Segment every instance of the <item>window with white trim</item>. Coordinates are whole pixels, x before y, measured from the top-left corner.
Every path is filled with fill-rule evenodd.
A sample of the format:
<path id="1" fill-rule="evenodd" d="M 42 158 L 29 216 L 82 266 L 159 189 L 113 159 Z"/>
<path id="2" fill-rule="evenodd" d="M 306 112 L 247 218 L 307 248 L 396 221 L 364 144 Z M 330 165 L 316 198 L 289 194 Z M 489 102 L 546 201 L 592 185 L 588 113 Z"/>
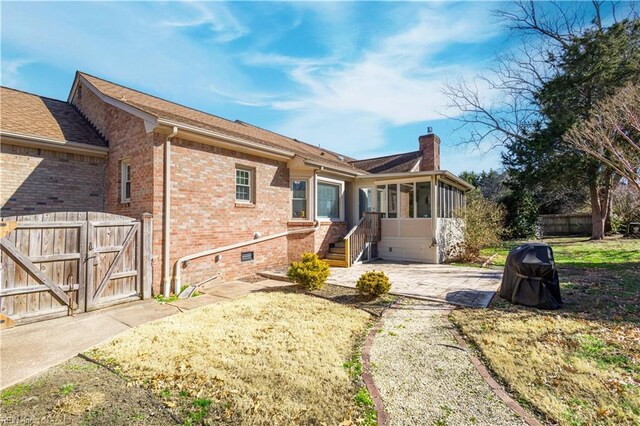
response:
<path id="1" fill-rule="evenodd" d="M 131 196 L 131 170 L 130 159 L 129 158 L 121 160 L 120 175 L 120 195 L 121 203 L 129 203 Z"/>
<path id="2" fill-rule="evenodd" d="M 292 197 L 292 218 L 297 219 L 308 219 L 308 206 L 307 202 L 308 197 L 308 193 L 307 189 L 308 185 L 308 181 L 300 179 L 294 179 L 291 181 Z"/>
<path id="3" fill-rule="evenodd" d="M 339 220 L 341 217 L 341 209 L 340 202 L 342 187 L 341 185 L 322 181 L 318 181 L 317 186 L 317 214 L 318 218 Z"/>
<path id="4" fill-rule="evenodd" d="M 253 203 L 252 188 L 252 170 L 241 168 L 236 168 L 236 202 L 245 203 Z"/>

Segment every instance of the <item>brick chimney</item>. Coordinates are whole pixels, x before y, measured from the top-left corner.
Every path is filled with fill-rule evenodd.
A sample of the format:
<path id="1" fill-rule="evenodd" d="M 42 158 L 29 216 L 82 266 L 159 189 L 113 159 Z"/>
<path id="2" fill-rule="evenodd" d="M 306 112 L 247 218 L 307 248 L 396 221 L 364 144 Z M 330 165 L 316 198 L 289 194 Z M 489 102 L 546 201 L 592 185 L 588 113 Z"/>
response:
<path id="1" fill-rule="evenodd" d="M 422 153 L 422 158 L 420 162 L 419 169 L 421 171 L 440 170 L 440 138 L 434 134 L 431 127 L 428 127 L 426 135 L 419 136 L 419 148 Z"/>

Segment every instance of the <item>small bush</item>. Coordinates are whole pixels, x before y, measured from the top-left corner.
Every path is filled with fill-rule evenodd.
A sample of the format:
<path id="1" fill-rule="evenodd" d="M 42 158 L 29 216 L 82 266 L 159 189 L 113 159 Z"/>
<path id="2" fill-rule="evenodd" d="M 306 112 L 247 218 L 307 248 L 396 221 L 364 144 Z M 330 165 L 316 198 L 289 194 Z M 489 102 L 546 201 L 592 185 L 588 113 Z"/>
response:
<path id="1" fill-rule="evenodd" d="M 391 287 L 391 284 L 387 275 L 383 272 L 370 271 L 361 275 L 357 282 L 356 287 L 358 292 L 373 296 L 379 296 L 388 293 Z"/>
<path id="2" fill-rule="evenodd" d="M 304 253 L 301 261 L 292 263 L 287 273 L 287 276 L 302 287 L 308 291 L 320 289 L 323 287 L 329 275 L 329 265 L 324 261 L 319 259 L 317 255 L 313 253 Z"/>

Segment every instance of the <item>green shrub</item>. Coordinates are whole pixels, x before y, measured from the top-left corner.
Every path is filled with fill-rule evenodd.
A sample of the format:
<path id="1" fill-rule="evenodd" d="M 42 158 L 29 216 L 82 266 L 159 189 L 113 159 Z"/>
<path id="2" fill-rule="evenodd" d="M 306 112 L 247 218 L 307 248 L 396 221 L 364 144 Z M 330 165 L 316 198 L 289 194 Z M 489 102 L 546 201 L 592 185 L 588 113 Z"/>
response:
<path id="1" fill-rule="evenodd" d="M 301 262 L 293 262 L 290 267 L 286 275 L 297 284 L 309 291 L 320 289 L 323 287 L 329 275 L 329 265 L 324 261 L 319 259 L 317 255 L 313 253 L 303 253 Z"/>
<path id="2" fill-rule="evenodd" d="M 373 296 L 379 296 L 388 293 L 391 287 L 391 284 L 387 275 L 383 272 L 370 271 L 361 275 L 357 282 L 356 287 L 358 292 Z"/>

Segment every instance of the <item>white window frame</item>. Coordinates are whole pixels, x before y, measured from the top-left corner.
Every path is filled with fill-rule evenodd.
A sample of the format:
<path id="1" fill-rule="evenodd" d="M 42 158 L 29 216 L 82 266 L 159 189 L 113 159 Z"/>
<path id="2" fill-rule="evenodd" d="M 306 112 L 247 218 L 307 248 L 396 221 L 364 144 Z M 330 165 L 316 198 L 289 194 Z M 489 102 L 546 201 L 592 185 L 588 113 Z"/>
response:
<path id="1" fill-rule="evenodd" d="M 307 221 L 311 220 L 310 201 L 310 180 L 308 177 L 300 178 L 295 177 L 291 177 L 290 180 L 290 185 L 289 185 L 291 193 L 290 201 L 290 216 L 291 220 L 296 220 Z M 293 217 L 293 200 L 294 202 L 293 193 L 294 195 L 293 186 L 293 181 L 301 181 L 305 182 L 305 206 L 306 218 Z"/>
<path id="2" fill-rule="evenodd" d="M 315 212 L 317 220 L 321 222 L 345 222 L 345 202 L 344 198 L 345 183 L 344 181 L 318 176 L 315 183 L 314 187 L 316 212 Z M 318 183 L 324 183 L 339 186 L 339 201 L 338 199 L 339 217 L 337 218 L 321 217 L 318 213 L 318 188 L 317 190 Z"/>
<path id="3" fill-rule="evenodd" d="M 120 202 L 124 204 L 126 203 L 130 203 L 131 199 L 131 187 L 132 183 L 131 178 L 131 158 L 125 158 L 120 160 Z M 126 190 L 126 186 L 127 182 L 129 185 L 129 196 L 127 196 Z M 125 172 L 127 177 L 127 180 L 125 180 Z"/>
<path id="4" fill-rule="evenodd" d="M 249 204 L 254 204 L 254 178 L 255 170 L 251 168 L 237 165 L 235 168 L 234 175 L 234 195 L 236 203 Z M 244 186 L 248 187 L 249 191 L 249 200 L 237 198 L 237 186 Z M 246 172 L 248 175 L 248 185 L 238 184 L 238 171 Z"/>

